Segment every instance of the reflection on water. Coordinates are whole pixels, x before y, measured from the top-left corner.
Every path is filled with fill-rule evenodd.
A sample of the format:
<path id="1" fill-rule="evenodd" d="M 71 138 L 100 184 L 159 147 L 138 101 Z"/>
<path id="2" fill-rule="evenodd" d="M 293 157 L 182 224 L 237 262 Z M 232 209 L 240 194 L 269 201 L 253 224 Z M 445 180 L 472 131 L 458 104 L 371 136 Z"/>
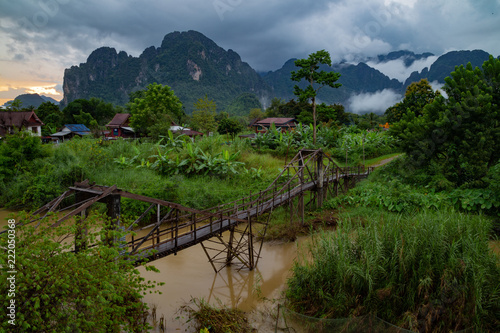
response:
<path id="1" fill-rule="evenodd" d="M 142 276 L 147 279 L 166 283 L 157 289 L 163 294 L 149 294 L 145 296 L 145 301 L 151 306 L 156 305 L 157 319 L 164 315 L 166 320 L 166 332 L 181 332 L 187 328 L 185 313 L 177 313 L 180 307 L 187 304 L 192 297 L 201 299 L 216 305 L 219 301 L 231 307 L 237 307 L 245 311 L 250 311 L 256 308 L 262 298 L 277 298 L 285 282 L 296 255 L 296 244 L 290 243 L 279 244 L 275 243 L 264 243 L 257 268 L 251 272 L 246 269 L 237 270 L 240 266 L 226 267 L 216 275 L 201 246 L 199 245 L 180 251 L 176 256 L 171 255 L 151 263 L 159 269 L 161 273 L 147 272 L 143 266 L 138 268 Z M 7 225 L 6 217 L 13 212 L 0 208 L 0 227 Z M 493 251 L 500 255 L 500 241 L 491 241 L 490 246 Z M 227 241 L 228 232 L 224 235 Z M 142 233 L 148 231 L 140 231 L 138 237 Z"/>
<path id="2" fill-rule="evenodd" d="M 166 283 L 158 289 L 162 294 L 147 294 L 145 300 L 148 304 L 157 306 L 157 318 L 164 314 L 167 324 L 167 333 L 186 329 L 186 323 L 185 313 L 177 313 L 180 307 L 187 304 L 191 298 L 203 299 L 211 304 L 217 305 L 219 301 L 226 305 L 239 308 L 245 311 L 253 310 L 263 297 L 269 298 L 278 297 L 277 293 L 281 288 L 286 280 L 296 254 L 296 247 L 295 243 L 278 244 L 264 243 L 257 268 L 252 271 L 245 269 L 238 270 L 239 266 L 232 266 L 224 268 L 216 275 L 200 245 L 180 251 L 177 256 L 171 255 L 153 262 L 154 266 L 159 269 L 160 273 L 146 271 L 143 266 L 139 268 L 141 275 L 147 279 Z"/>

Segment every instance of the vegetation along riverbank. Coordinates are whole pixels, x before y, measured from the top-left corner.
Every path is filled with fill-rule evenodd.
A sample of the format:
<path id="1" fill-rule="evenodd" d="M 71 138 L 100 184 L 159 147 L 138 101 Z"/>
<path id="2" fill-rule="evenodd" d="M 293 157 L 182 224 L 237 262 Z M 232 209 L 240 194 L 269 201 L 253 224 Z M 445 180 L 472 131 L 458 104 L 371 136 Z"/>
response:
<path id="1" fill-rule="evenodd" d="M 494 332 L 500 331 L 500 256 L 494 253 L 500 225 L 500 119 L 498 83 L 500 79 L 500 60 L 492 57 L 479 68 L 459 66 L 446 80 L 443 94 L 434 91 L 426 80 L 410 85 L 403 100 L 387 110 L 384 116 L 346 114 L 340 106 L 307 105 L 306 110 L 314 110 L 314 117 L 278 100 L 267 110 L 263 116 L 293 116 L 301 119 L 291 131 L 272 124 L 262 133 L 255 133 L 254 139 L 240 138 L 226 127 L 215 133 L 194 139 L 171 132 L 169 121 L 147 128 L 151 135 L 133 140 L 106 140 L 102 137 L 75 137 L 58 145 L 42 144 L 39 138 L 23 131 L 3 137 L 0 143 L 0 206 L 16 210 L 33 210 L 55 198 L 75 183 L 85 180 L 201 210 L 220 205 L 266 189 L 300 149 L 321 149 L 341 167 L 375 165 L 378 169 L 354 188 L 333 197 L 332 190 L 322 208 L 307 205 L 304 222 L 290 221 L 290 207 L 281 207 L 258 218 L 270 220 L 266 239 L 294 240 L 300 235 L 311 235 L 311 243 L 302 249 L 286 285 L 283 306 L 300 314 L 320 319 L 350 318 L 371 315 L 410 331 L 433 332 L 468 330 Z M 110 240 L 122 237 L 121 231 L 106 233 L 103 205 L 97 206 L 84 226 L 98 245 L 71 253 L 70 236 L 83 227 L 76 222 L 61 228 L 34 229 L 33 225 L 19 226 L 16 243 L 16 282 L 20 290 L 17 330 L 77 331 L 104 330 L 116 332 L 148 330 L 146 305 L 141 302 L 144 293 L 155 288 L 155 282 L 145 282 L 116 245 L 108 247 Z M 234 321 L 242 331 L 252 330 L 239 311 L 232 312 L 223 305 L 218 309 L 196 300 L 188 311 L 199 323 L 198 329 L 216 332 L 214 318 L 224 327 L 224 321 Z M 121 199 L 121 218 L 126 224 L 133 221 L 151 204 Z M 135 112 L 148 102 L 148 91 L 136 94 L 130 110 Z M 5 308 L 9 302 L 6 286 L 0 287 L 0 305 Z M 141 226 L 150 224 L 156 218 L 152 214 L 141 221 Z M 0 236 L 1 247 L 8 247 L 8 237 Z M 199 100 L 200 105 L 212 105 L 206 96 Z M 2 266 L 7 260 L 7 252 L 0 254 Z M 162 91 L 162 87 L 154 85 L 149 93 Z M 229 125 L 225 114 L 217 123 Z M 3 269 L 0 278 L 5 281 L 7 272 Z M 12 329 L 5 322 L 1 328 Z M 21 213 L 18 220 L 28 219 Z M 181 107 L 175 104 L 181 118 Z"/>

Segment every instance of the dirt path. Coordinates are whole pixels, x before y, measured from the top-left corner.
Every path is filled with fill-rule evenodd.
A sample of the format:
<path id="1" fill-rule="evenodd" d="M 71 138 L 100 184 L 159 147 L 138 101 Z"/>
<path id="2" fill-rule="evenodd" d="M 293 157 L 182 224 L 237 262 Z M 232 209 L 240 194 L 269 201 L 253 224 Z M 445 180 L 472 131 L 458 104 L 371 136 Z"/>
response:
<path id="1" fill-rule="evenodd" d="M 373 165 L 370 165 L 370 167 L 378 167 L 386 164 L 390 162 L 396 158 L 398 158 L 402 154 L 398 155 L 382 160 L 377 163 Z"/>

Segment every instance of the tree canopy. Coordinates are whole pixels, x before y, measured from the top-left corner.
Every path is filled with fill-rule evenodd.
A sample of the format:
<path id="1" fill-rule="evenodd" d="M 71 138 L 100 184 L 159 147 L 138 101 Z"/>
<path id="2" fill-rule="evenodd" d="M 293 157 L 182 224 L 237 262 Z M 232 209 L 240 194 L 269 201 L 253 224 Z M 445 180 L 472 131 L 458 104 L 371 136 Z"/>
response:
<path id="1" fill-rule="evenodd" d="M 193 112 L 192 117 L 193 128 L 202 132 L 208 135 L 210 131 L 211 133 L 217 129 L 217 123 L 215 119 L 216 113 L 216 104 L 213 100 L 209 99 L 206 94 L 205 97 L 199 99 L 194 105 L 195 108 Z"/>
<path id="2" fill-rule="evenodd" d="M 230 135 L 234 139 L 235 135 L 242 131 L 242 126 L 238 120 L 234 118 L 222 118 L 218 125 L 217 131 L 221 134 L 225 134 Z"/>
<path id="3" fill-rule="evenodd" d="M 444 90 L 448 98 L 438 95 L 431 103 L 426 105 L 421 116 L 412 111 L 403 116 L 402 120 L 391 127 L 390 132 L 401 139 L 401 147 L 410 159 L 415 169 L 425 168 L 427 173 L 437 175 L 445 178 L 440 178 L 441 186 L 463 186 L 471 187 L 482 186 L 481 178 L 485 176 L 489 168 L 498 163 L 500 158 L 500 112 L 499 107 L 500 59 L 491 58 L 484 63 L 481 69 L 477 67 L 473 69 L 470 63 L 466 66 L 457 67 L 445 80 Z"/>
<path id="4" fill-rule="evenodd" d="M 333 71 L 319 71 L 320 65 L 326 65 L 331 66 L 331 60 L 330 55 L 326 50 L 321 50 L 309 55 L 308 59 L 300 59 L 295 61 L 295 65 L 301 68 L 297 71 L 292 71 L 291 78 L 294 81 L 300 82 L 304 79 L 308 85 L 304 89 L 299 87 L 299 85 L 294 85 L 294 94 L 298 97 L 300 101 L 306 101 L 311 99 L 312 103 L 313 127 L 313 144 L 316 144 L 316 97 L 319 90 L 325 86 L 328 86 L 334 88 L 338 88 L 342 85 L 335 82 L 340 78 L 340 74 Z"/>
<path id="5" fill-rule="evenodd" d="M 42 126 L 42 135 L 49 135 L 56 132 L 60 128 L 64 125 L 63 120 L 63 114 L 58 105 L 51 102 L 44 102 L 37 108 L 36 112 L 37 116 L 41 119 L 45 126 Z"/>
<path id="6" fill-rule="evenodd" d="M 100 99 L 96 98 L 91 98 L 90 100 L 82 99 L 78 99 L 71 102 L 63 109 L 63 124 L 81 123 L 91 128 L 105 125 L 119 110 L 114 107 L 112 103 L 107 103 Z"/>
<path id="7" fill-rule="evenodd" d="M 145 91 L 143 97 L 135 98 L 134 101 L 128 104 L 128 108 L 131 114 L 130 121 L 131 126 L 137 131 L 146 135 L 154 135 L 160 132 L 166 132 L 172 121 L 180 122 L 184 114 L 180 100 L 168 86 L 154 83 L 147 86 Z"/>
<path id="8" fill-rule="evenodd" d="M 423 79 L 418 82 L 413 82 L 407 87 L 403 101 L 387 109 L 385 113 L 388 122 L 393 123 L 401 120 L 408 111 L 412 111 L 417 117 L 421 115 L 425 106 L 433 101 L 440 93 L 433 90 L 427 79 Z"/>

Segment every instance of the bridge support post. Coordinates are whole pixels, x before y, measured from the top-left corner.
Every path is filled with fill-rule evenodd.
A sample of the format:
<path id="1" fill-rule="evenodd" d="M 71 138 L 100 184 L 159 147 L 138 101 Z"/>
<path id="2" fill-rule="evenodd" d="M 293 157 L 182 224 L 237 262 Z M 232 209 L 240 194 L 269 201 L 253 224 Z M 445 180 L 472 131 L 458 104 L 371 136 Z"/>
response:
<path id="1" fill-rule="evenodd" d="M 227 248 L 226 265 L 230 265 L 232 261 L 233 255 L 233 249 L 234 235 L 235 227 L 231 227 L 230 230 L 229 243 L 228 241 Z"/>
<path id="2" fill-rule="evenodd" d="M 317 177 L 317 207 L 320 208 L 323 206 L 324 192 L 324 175 L 323 158 L 323 154 L 324 153 L 320 152 L 317 157 L 316 169 Z"/>
<path id="3" fill-rule="evenodd" d="M 88 244 L 87 239 L 88 232 L 85 221 L 87 216 L 87 209 L 81 210 L 80 217 L 76 217 L 76 221 L 77 227 L 76 225 L 75 240 L 74 238 L 75 244 L 75 252 L 78 253 L 79 251 L 87 249 Z M 83 192 L 75 192 L 75 203 L 78 203 L 88 199 L 89 195 Z"/>
<path id="4" fill-rule="evenodd" d="M 302 187 L 304 183 L 304 164 L 302 159 L 300 159 L 299 162 L 299 176 L 301 189 L 300 193 L 298 197 L 298 212 L 300 220 L 302 225 L 304 225 L 304 192 L 302 189 Z"/>
<path id="5" fill-rule="evenodd" d="M 112 194 L 107 197 L 106 203 L 107 205 L 107 215 L 109 219 L 110 223 L 107 227 L 106 242 L 107 244 L 111 245 L 118 240 L 112 235 L 112 231 L 117 230 L 120 226 L 121 202 L 121 195 Z M 121 237 L 120 241 L 125 241 Z"/>

